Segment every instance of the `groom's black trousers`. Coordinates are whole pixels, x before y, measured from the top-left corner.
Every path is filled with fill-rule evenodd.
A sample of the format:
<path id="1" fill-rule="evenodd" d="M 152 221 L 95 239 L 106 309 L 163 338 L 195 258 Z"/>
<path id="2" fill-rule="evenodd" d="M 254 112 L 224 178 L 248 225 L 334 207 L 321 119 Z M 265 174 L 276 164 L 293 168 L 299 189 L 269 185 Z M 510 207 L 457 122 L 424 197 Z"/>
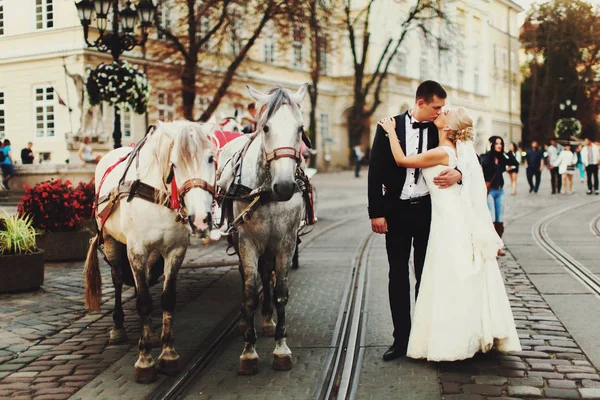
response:
<path id="1" fill-rule="evenodd" d="M 414 248 L 414 263 L 416 279 L 416 297 L 420 283 L 429 235 L 431 219 L 431 203 L 430 196 L 421 197 L 418 201 L 386 199 L 387 217 L 388 232 L 386 236 L 386 247 L 389 265 L 389 297 L 394 329 L 394 343 L 404 350 L 407 346 L 411 327 L 411 315 L 410 310 L 411 298 L 409 280 L 409 261 L 411 250 L 411 244 Z"/>

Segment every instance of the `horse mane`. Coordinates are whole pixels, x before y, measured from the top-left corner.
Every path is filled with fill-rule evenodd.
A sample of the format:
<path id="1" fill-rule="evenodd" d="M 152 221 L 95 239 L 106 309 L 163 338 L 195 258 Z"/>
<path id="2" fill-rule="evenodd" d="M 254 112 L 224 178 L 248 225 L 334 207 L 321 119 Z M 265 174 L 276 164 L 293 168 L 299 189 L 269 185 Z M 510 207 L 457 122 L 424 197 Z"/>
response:
<path id="1" fill-rule="evenodd" d="M 284 105 L 289 105 L 295 117 L 301 121 L 303 118 L 299 106 L 292 98 L 288 90 L 280 87 L 274 87 L 268 91 L 269 101 L 262 107 L 257 126 L 256 132 L 261 132 L 264 128 L 271 117 Z"/>
<path id="2" fill-rule="evenodd" d="M 201 128 L 201 124 L 184 120 L 179 120 L 171 122 L 158 124 L 156 131 L 152 135 L 155 142 L 155 154 L 158 168 L 162 174 L 163 180 L 167 178 L 171 167 L 171 153 L 176 152 L 181 163 L 176 165 L 177 169 L 185 171 L 190 174 L 199 166 L 195 165 L 197 155 L 204 150 L 209 149 L 216 150 L 212 133 L 207 135 Z"/>

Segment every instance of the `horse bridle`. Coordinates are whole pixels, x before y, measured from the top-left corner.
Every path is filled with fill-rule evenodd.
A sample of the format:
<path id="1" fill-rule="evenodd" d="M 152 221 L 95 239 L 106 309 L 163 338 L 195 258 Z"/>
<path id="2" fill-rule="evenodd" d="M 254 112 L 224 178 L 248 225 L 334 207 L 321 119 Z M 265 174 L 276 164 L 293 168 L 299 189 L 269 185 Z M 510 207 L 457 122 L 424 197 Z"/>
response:
<path id="1" fill-rule="evenodd" d="M 177 185 L 175 175 L 175 171 L 176 165 L 171 161 L 171 153 L 173 148 L 173 144 L 170 145 L 169 156 L 170 170 L 165 182 L 166 182 L 165 187 L 171 186 L 170 191 L 171 197 L 170 208 L 176 209 L 178 216 L 178 220 L 185 224 L 188 222 L 189 216 L 185 205 L 184 196 L 193 189 L 198 188 L 208 192 L 214 199 L 215 193 L 215 187 L 214 182 L 212 185 L 203 179 L 197 178 L 193 178 L 186 180 L 179 188 Z M 175 192 L 177 197 L 174 197 Z M 176 198 L 176 203 L 174 200 Z"/>

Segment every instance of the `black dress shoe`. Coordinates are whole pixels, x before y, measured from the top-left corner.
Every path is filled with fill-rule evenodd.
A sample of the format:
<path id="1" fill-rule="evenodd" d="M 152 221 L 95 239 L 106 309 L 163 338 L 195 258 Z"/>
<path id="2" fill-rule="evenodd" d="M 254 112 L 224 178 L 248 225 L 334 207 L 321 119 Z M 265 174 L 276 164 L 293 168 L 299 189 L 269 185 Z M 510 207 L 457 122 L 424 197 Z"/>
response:
<path id="1" fill-rule="evenodd" d="M 393 345 L 384 353 L 383 358 L 384 361 L 388 361 L 396 359 L 402 357 L 406 355 L 406 349 L 402 347 L 395 345 Z"/>

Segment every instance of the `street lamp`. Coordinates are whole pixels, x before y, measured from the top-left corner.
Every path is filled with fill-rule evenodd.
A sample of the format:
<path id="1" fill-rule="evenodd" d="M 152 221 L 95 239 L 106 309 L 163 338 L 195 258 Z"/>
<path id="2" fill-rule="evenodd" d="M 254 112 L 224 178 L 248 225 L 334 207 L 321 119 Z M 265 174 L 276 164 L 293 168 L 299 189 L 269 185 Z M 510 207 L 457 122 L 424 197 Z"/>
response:
<path id="1" fill-rule="evenodd" d="M 125 8 L 119 11 L 119 0 L 81 0 L 75 3 L 83 29 L 85 42 L 90 47 L 102 52 L 108 52 L 112 55 L 113 61 L 118 61 L 123 52 L 131 50 L 137 46 L 142 46 L 146 43 L 148 36 L 148 29 L 152 24 L 156 10 L 156 3 L 151 0 L 140 0 L 135 10 L 130 0 L 126 2 Z M 119 110 L 115 106 L 114 113 L 114 125 L 113 136 L 115 149 L 121 147 L 121 120 Z M 99 35 L 93 42 L 88 41 L 89 29 L 94 13 L 96 17 L 96 25 Z M 137 38 L 133 33 L 139 16 L 141 31 L 141 38 Z M 112 11 L 112 31 L 107 32 L 108 24 L 108 15 Z"/>
<path id="2" fill-rule="evenodd" d="M 577 104 L 571 103 L 573 102 L 569 99 L 567 99 L 563 102 L 565 103 L 561 102 L 559 105 L 559 109 L 562 111 L 567 111 L 568 114 L 570 110 L 571 111 L 574 113 L 576 112 L 578 108 Z"/>

